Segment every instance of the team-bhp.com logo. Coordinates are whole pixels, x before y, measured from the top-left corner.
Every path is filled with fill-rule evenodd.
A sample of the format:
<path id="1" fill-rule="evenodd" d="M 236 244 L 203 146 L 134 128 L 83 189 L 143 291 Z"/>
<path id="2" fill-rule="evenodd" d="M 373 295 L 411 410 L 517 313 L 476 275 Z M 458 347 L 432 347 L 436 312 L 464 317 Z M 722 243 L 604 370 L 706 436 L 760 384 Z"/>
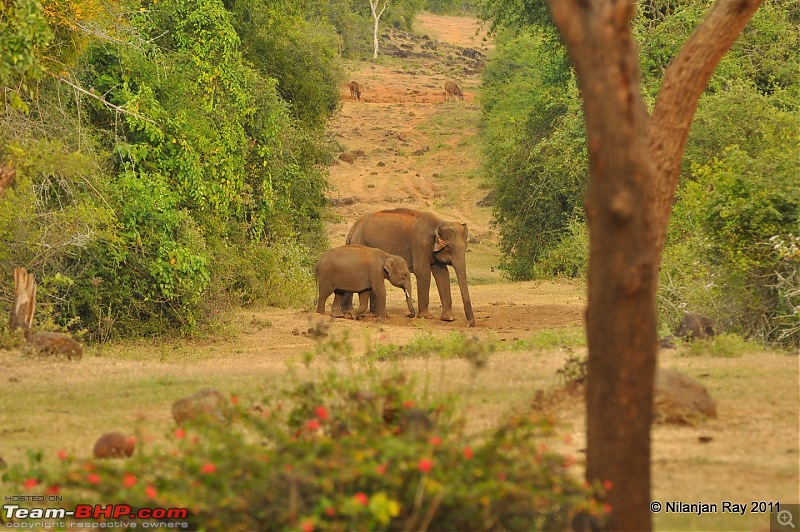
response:
<path id="1" fill-rule="evenodd" d="M 41 519 L 46 520 L 62 520 L 68 518 L 76 520 L 114 520 L 118 521 L 128 519 L 151 520 L 185 520 L 188 516 L 188 510 L 184 508 L 143 508 L 133 509 L 130 505 L 122 504 L 97 505 L 78 504 L 73 511 L 60 508 L 25 508 L 15 504 L 4 504 L 3 509 L 3 517 L 7 528 L 16 528 L 20 525 L 17 520 Z M 160 528 L 164 523 L 151 523 L 145 522 L 139 524 L 144 528 Z M 185 528 L 189 525 L 185 521 L 181 523 L 173 523 L 173 527 L 177 525 Z M 129 523 L 125 527 L 135 527 L 136 523 Z M 75 523 L 79 529 L 83 523 Z"/>

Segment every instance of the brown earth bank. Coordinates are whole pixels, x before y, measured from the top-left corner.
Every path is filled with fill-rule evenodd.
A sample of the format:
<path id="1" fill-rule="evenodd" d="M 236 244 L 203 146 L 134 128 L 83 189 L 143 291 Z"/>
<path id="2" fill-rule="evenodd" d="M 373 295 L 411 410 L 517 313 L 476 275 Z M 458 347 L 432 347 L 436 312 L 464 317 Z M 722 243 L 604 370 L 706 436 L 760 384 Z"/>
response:
<path id="1" fill-rule="evenodd" d="M 456 394 L 470 413 L 469 430 L 478 436 L 510 412 L 530 408 L 538 390 L 553 391 L 564 385 L 557 372 L 570 356 L 586 353 L 580 341 L 586 298 L 583 283 L 568 281 L 510 283 L 500 275 L 497 233 L 491 224 L 491 207 L 482 202 L 488 192 L 481 174 L 481 153 L 478 141 L 480 71 L 493 52 L 475 19 L 426 15 L 419 16 L 413 33 L 387 32 L 379 60 L 351 64 L 350 79 L 361 84 L 361 100 L 351 100 L 348 86 L 341 86 L 342 110 L 328 131 L 344 154 L 330 169 L 331 214 L 327 228 L 331 246 L 342 245 L 353 221 L 361 214 L 386 208 L 407 207 L 432 211 L 449 220 L 467 223 L 469 231 L 468 273 L 477 326 L 468 329 L 456 283 L 452 281 L 455 322 L 406 318 L 402 291 L 387 285 L 389 318 L 381 323 L 328 318 L 314 313 L 311 299 L 305 308 L 236 309 L 221 334 L 200 340 L 167 340 L 87 347 L 80 362 L 37 357 L 16 351 L 0 351 L 0 457 L 10 464 L 24 460 L 26 451 L 39 448 L 53 461 L 58 450 L 89 458 L 95 439 L 105 432 L 139 433 L 157 441 L 172 428 L 171 403 L 208 385 L 252 402 L 290 383 L 332 368 L 356 373 L 364 368 L 359 359 L 368 349 L 385 344 L 402 345 L 419 338 L 473 335 L 499 348 L 476 377 L 467 361 L 432 357 L 375 363 L 379 371 L 401 370 L 415 376 L 431 394 Z M 753 351 L 738 358 L 692 356 L 683 348 L 661 352 L 660 365 L 681 370 L 704 384 L 718 403 L 718 418 L 693 426 L 656 426 L 653 431 L 653 499 L 693 503 L 799 502 L 800 369 L 797 356 Z M 655 517 L 656 528 L 672 530 L 769 530 L 769 516 L 747 510 L 745 516 L 726 514 L 659 513 Z M 582 474 L 585 410 L 580 395 L 562 395 L 546 407 L 558 418 L 561 433 L 554 446 L 579 458 L 575 473 Z M 340 340 L 349 344 L 354 352 L 348 361 L 319 355 L 307 369 L 302 363 L 305 353 L 313 353 L 317 342 L 308 331 L 322 323 L 327 335 L 322 341 Z M 464 93 L 464 100 L 445 100 L 444 81 L 455 81 Z M 441 309 L 435 288 L 431 297 L 431 310 L 437 318 Z"/>

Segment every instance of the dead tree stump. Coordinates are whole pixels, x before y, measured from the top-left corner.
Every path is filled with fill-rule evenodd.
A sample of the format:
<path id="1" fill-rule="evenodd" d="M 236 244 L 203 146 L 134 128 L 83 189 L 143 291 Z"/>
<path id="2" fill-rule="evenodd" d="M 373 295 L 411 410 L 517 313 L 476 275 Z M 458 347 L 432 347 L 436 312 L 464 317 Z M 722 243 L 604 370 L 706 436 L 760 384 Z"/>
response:
<path id="1" fill-rule="evenodd" d="M 11 313 L 10 326 L 11 330 L 20 329 L 24 331 L 26 338 L 28 337 L 33 321 L 36 301 L 36 283 L 33 275 L 29 274 L 25 268 L 15 268 L 14 273 L 14 301 Z"/>

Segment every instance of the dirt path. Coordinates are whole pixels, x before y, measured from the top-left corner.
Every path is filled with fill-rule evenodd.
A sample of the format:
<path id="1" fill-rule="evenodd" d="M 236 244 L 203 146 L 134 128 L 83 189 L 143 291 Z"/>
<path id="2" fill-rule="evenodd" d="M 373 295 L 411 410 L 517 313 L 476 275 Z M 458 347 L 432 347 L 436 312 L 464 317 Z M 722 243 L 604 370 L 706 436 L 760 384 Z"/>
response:
<path id="1" fill-rule="evenodd" d="M 354 220 L 362 214 L 388 208 L 403 207 L 432 211 L 447 219 L 467 223 L 471 237 L 468 259 L 468 272 L 478 331 L 493 331 L 503 337 L 552 327 L 570 327 L 580 324 L 583 302 L 579 287 L 557 283 L 525 283 L 508 285 L 496 269 L 500 258 L 497 236 L 491 225 L 491 207 L 476 205 L 487 195 L 480 172 L 481 155 L 477 140 L 480 112 L 477 97 L 481 71 L 490 48 L 474 19 L 425 15 L 418 17 L 415 35 L 394 31 L 384 50 L 384 54 L 395 54 L 376 63 L 358 63 L 350 76 L 361 85 L 361 100 L 351 100 L 348 87 L 342 87 L 343 110 L 329 131 L 342 148 L 340 160 L 330 168 L 331 199 L 337 217 L 327 226 L 331 245 L 342 245 Z M 467 322 L 454 284 L 454 311 L 459 319 L 451 324 L 431 320 L 424 325 L 431 328 L 463 329 Z M 445 100 L 443 85 L 448 80 L 455 81 L 464 93 L 464 100 Z M 389 308 L 393 316 L 402 316 L 403 302 L 401 294 L 390 292 Z M 397 317 L 390 320 L 390 324 L 416 325 L 415 321 Z M 432 286 L 432 311 L 436 314 L 441 307 Z"/>

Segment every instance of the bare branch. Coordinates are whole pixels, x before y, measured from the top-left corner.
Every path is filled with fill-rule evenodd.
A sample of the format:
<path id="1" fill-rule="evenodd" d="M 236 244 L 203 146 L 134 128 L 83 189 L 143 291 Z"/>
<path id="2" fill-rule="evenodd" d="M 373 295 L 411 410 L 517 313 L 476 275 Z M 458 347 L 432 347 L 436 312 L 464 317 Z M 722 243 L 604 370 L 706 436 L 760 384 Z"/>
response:
<path id="1" fill-rule="evenodd" d="M 100 96 L 75 84 L 63 77 L 50 73 L 56 80 L 64 83 L 83 94 L 92 98 L 100 102 L 104 105 L 120 113 L 125 114 L 158 126 L 158 123 L 150 119 L 125 109 L 109 102 Z"/>

